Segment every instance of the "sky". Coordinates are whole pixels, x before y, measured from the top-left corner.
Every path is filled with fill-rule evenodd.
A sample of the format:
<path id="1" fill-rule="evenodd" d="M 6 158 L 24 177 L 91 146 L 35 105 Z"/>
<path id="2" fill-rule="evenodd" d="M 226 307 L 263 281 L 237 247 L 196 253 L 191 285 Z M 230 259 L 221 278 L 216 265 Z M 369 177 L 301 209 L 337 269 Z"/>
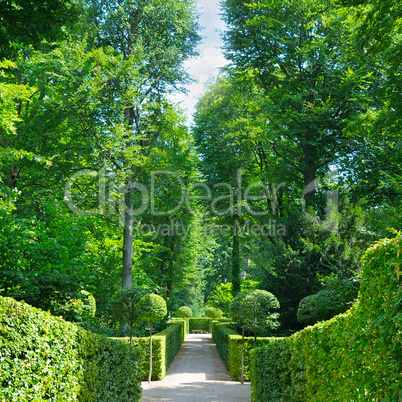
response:
<path id="1" fill-rule="evenodd" d="M 224 57 L 220 48 L 223 43 L 220 37 L 220 33 L 224 31 L 225 25 L 220 17 L 219 0 L 198 0 L 198 8 L 201 15 L 199 21 L 202 28 L 200 34 L 203 38 L 198 48 L 200 51 L 200 57 L 190 60 L 185 63 L 185 68 L 197 82 L 187 85 L 188 94 L 179 94 L 174 97 L 174 101 L 180 103 L 180 106 L 184 111 L 190 124 L 191 118 L 198 99 L 202 93 L 205 84 L 210 77 L 216 75 L 219 67 L 224 66 L 227 62 Z"/>

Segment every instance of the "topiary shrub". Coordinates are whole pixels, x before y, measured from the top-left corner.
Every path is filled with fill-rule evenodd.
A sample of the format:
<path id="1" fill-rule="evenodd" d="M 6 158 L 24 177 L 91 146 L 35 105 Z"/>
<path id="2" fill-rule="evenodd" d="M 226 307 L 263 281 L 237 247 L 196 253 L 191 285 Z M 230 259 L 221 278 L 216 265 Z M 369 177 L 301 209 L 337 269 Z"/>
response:
<path id="1" fill-rule="evenodd" d="M 188 319 L 182 318 L 174 318 L 174 317 L 170 319 L 170 324 L 173 324 L 178 323 L 182 324 L 182 341 L 186 340 L 185 339 L 186 334 L 190 333 L 189 332 L 189 324 Z"/>
<path id="2" fill-rule="evenodd" d="M 328 290 L 322 290 L 316 294 L 307 296 L 300 301 L 297 313 L 297 320 L 301 323 L 308 325 L 312 325 L 320 321 L 327 320 L 340 313 L 345 312 L 348 308 L 348 304 L 340 305 L 336 294 Z"/>
<path id="3" fill-rule="evenodd" d="M 180 349 L 183 341 L 182 335 L 184 332 L 183 328 L 184 322 L 183 321 L 172 324 L 162 331 L 152 335 L 152 380 L 161 380 L 166 376 L 166 372 Z M 150 337 L 133 337 L 132 342 L 135 348 L 141 351 L 142 361 L 142 380 L 146 381 L 149 379 L 150 359 Z M 130 342 L 129 338 L 126 337 L 122 338 L 113 338 L 123 342 L 128 343 Z"/>
<path id="4" fill-rule="evenodd" d="M 290 401 L 294 400 L 291 396 L 292 387 L 290 367 L 291 365 L 290 358 L 291 358 L 289 338 L 271 338 L 267 346 L 255 348 L 251 352 L 251 371 L 250 376 L 252 380 L 251 384 L 252 388 L 252 401 Z"/>
<path id="5" fill-rule="evenodd" d="M 244 330 L 250 331 L 254 335 L 254 339 L 257 340 L 257 334 L 263 331 L 265 332 L 277 328 L 279 325 L 278 319 L 279 315 L 275 310 L 279 309 L 280 305 L 278 299 L 270 292 L 263 290 L 256 289 L 250 291 L 238 293 L 231 303 L 231 316 L 234 323 L 241 328 L 244 336 Z"/>
<path id="6" fill-rule="evenodd" d="M 253 337 L 245 337 L 244 339 L 234 330 L 228 326 L 228 323 L 222 323 L 214 322 L 214 339 L 219 353 L 230 374 L 231 379 L 237 381 L 241 380 L 243 371 L 244 380 L 250 380 L 251 353 L 255 346 L 255 341 Z M 256 342 L 258 347 L 269 343 L 276 338 L 262 337 L 257 337 Z M 242 367 L 242 359 L 243 361 L 243 370 Z"/>
<path id="7" fill-rule="evenodd" d="M 213 307 L 207 307 L 205 310 L 205 316 L 211 319 L 215 320 L 219 320 L 223 317 L 223 313 L 221 309 Z"/>
<path id="8" fill-rule="evenodd" d="M 149 343 L 150 349 L 150 364 L 149 377 L 148 382 L 151 383 L 152 373 L 152 323 L 159 320 L 163 319 L 167 314 L 167 307 L 166 302 L 161 296 L 154 294 L 147 294 L 141 298 L 136 307 L 140 314 L 141 319 L 150 323 L 150 339 Z"/>
<path id="9" fill-rule="evenodd" d="M 254 347 L 257 347 L 257 332 L 275 328 L 278 326 L 278 318 L 279 314 L 273 311 L 280 307 L 278 300 L 272 293 L 262 290 L 253 290 L 251 291 L 238 293 L 234 298 L 231 304 L 231 315 L 234 323 L 241 328 L 242 341 L 241 342 L 241 383 L 244 383 L 244 347 L 245 329 L 254 332 Z"/>
<path id="10" fill-rule="evenodd" d="M 211 332 L 211 319 L 207 317 L 202 317 L 198 318 L 196 317 L 192 317 L 188 319 L 189 323 L 189 330 L 190 332 L 194 330 L 201 330 L 207 332 Z"/>
<path id="11" fill-rule="evenodd" d="M 336 275 L 332 275 L 329 277 L 324 278 L 326 289 L 321 290 L 316 294 L 307 296 L 300 301 L 297 313 L 297 318 L 300 323 L 308 325 L 312 325 L 320 321 L 327 320 L 349 309 L 357 296 L 359 286 L 357 281 L 355 281 L 348 279 L 340 280 Z"/>
<path id="12" fill-rule="evenodd" d="M 192 312 L 191 308 L 186 306 L 183 306 L 179 308 L 177 312 L 178 316 L 178 317 L 183 318 L 188 318 L 192 316 Z"/>

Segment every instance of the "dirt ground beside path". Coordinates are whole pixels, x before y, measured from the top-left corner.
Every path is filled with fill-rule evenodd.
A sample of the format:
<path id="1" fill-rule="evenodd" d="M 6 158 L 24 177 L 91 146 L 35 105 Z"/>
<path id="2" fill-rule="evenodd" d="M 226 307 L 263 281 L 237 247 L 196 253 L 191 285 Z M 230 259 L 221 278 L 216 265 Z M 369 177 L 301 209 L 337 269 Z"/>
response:
<path id="1" fill-rule="evenodd" d="M 142 401 L 176 401 L 181 402 L 188 401 L 192 402 L 199 401 L 207 402 L 210 401 L 223 402 L 242 401 L 247 402 L 251 400 L 250 383 L 240 384 L 241 382 L 231 381 L 227 370 L 219 356 L 215 345 L 212 341 L 210 334 L 188 334 L 184 343 L 181 349 L 169 368 L 166 377 L 161 381 L 153 381 L 150 387 L 147 382 L 142 382 L 143 392 L 143 396 Z"/>

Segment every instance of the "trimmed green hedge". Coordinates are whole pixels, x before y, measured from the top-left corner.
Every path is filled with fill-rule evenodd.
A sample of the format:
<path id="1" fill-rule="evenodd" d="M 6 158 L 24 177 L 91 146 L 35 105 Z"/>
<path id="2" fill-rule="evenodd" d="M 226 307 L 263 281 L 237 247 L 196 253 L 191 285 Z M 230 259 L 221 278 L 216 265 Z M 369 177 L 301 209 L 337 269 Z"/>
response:
<path id="1" fill-rule="evenodd" d="M 180 349 L 183 341 L 182 335 L 184 331 L 184 322 L 176 322 L 178 323 L 173 323 L 166 329 L 152 336 L 152 345 L 153 353 L 152 366 L 152 380 L 162 380 L 166 375 L 167 370 L 173 360 Z M 141 351 L 142 363 L 142 379 L 147 381 L 149 373 L 149 337 L 134 337 L 132 340 L 134 346 Z M 130 338 L 112 338 L 115 339 L 119 339 L 123 342 L 129 344 Z"/>
<path id="2" fill-rule="evenodd" d="M 0 297 L 0 400 L 13 401 L 39 401 L 43 400 L 82 401 L 140 401 L 142 392 L 140 384 L 141 376 L 140 356 L 138 350 L 116 340 L 112 340 L 92 333 L 41 310 L 10 298 Z"/>
<path id="3" fill-rule="evenodd" d="M 251 351 L 251 373 L 252 397 L 253 401 L 261 401 L 268 400 L 285 402 L 293 400 L 291 396 L 291 377 L 289 368 L 290 364 L 290 343 L 289 338 L 272 338 L 267 346 L 256 348 Z"/>
<path id="4" fill-rule="evenodd" d="M 363 274 L 359 297 L 359 303 L 347 312 L 327 321 L 308 327 L 286 339 L 271 343 L 267 346 L 253 352 L 252 385 L 252 401 L 270 400 L 297 401 L 324 400 L 340 401 L 370 400 L 393 401 L 402 400 L 402 245 L 402 239 L 400 235 L 396 238 L 383 240 L 367 251 L 363 260 Z"/>
<path id="5" fill-rule="evenodd" d="M 215 337 L 215 331 L 216 325 L 220 324 L 224 324 L 228 325 L 231 324 L 230 320 L 226 318 L 227 319 L 223 319 L 223 318 L 219 320 L 212 320 L 211 324 L 212 334 L 212 339 L 214 343 L 217 343 Z"/>
<path id="6" fill-rule="evenodd" d="M 183 323 L 182 330 L 182 340 L 184 343 L 185 337 L 185 335 L 189 333 L 189 326 L 188 319 L 184 318 L 178 318 L 174 317 L 169 319 L 171 324 L 178 323 Z"/>
<path id="7" fill-rule="evenodd" d="M 158 334 L 160 336 L 166 336 L 166 371 L 170 365 L 179 351 L 182 345 L 184 339 L 182 335 L 184 331 L 183 332 L 184 327 L 184 323 L 174 323 L 176 324 L 171 324 L 168 328 Z"/>
<path id="8" fill-rule="evenodd" d="M 214 322 L 213 333 L 213 339 L 216 344 L 219 354 L 226 367 L 230 370 L 230 339 L 234 337 L 239 336 L 237 332 L 232 329 L 228 327 L 224 323 Z"/>
<path id="9" fill-rule="evenodd" d="M 206 317 L 199 318 L 193 317 L 191 317 L 187 320 L 189 320 L 189 333 L 193 330 L 202 330 L 210 333 L 211 331 L 211 319 Z"/>
<path id="10" fill-rule="evenodd" d="M 242 337 L 235 331 L 227 326 L 228 323 L 224 323 L 214 322 L 213 326 L 214 342 L 215 342 L 219 353 L 224 363 L 228 369 L 231 377 L 234 380 L 241 380 L 241 351 Z M 254 337 L 244 337 L 244 380 L 250 380 L 251 351 L 254 349 Z M 257 347 L 267 344 L 274 338 L 269 338 L 257 337 Z"/>

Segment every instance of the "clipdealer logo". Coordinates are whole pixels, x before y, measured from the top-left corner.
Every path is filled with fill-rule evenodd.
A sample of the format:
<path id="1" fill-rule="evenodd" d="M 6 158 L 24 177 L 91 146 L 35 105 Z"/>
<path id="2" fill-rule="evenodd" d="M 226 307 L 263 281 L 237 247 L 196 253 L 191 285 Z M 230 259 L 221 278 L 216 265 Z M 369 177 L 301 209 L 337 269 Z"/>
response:
<path id="1" fill-rule="evenodd" d="M 69 209 L 79 215 L 114 215 L 118 212 L 120 225 L 124 225 L 124 216 L 128 214 L 133 217 L 134 223 L 133 229 L 138 235 L 163 236 L 187 236 L 191 227 L 183 224 L 172 218 L 182 208 L 193 214 L 198 212 L 193 207 L 193 201 L 202 200 L 210 205 L 204 215 L 240 217 L 245 215 L 256 216 L 274 215 L 277 208 L 275 195 L 279 189 L 286 187 L 286 183 L 273 184 L 269 190 L 272 195 L 271 202 L 271 210 L 253 208 L 253 202 L 267 200 L 267 189 L 262 182 L 249 184 L 243 191 L 241 171 L 237 171 L 235 186 L 222 182 L 209 186 L 203 182 L 191 183 L 186 186 L 181 176 L 173 172 L 164 170 L 150 172 L 148 187 L 138 181 L 132 181 L 124 185 L 117 184 L 112 179 L 107 186 L 107 171 L 103 168 L 98 171 L 94 170 L 82 170 L 75 173 L 71 176 L 65 185 L 64 192 L 64 199 Z M 327 191 L 326 219 L 322 221 L 312 214 L 303 206 L 303 212 L 310 220 L 319 225 L 325 230 L 333 233 L 338 231 L 338 207 L 339 199 L 338 190 Z M 242 222 L 236 219 L 236 226 L 244 234 L 251 236 L 283 236 L 287 233 L 285 226 L 272 218 L 263 224 L 255 224 L 248 220 Z M 77 206 L 78 198 L 72 189 L 83 180 L 89 180 L 96 181 L 97 189 L 97 208 L 87 209 Z M 157 210 L 158 198 L 163 197 L 158 186 L 158 178 L 175 184 L 175 198 L 167 210 Z M 231 225 L 225 225 L 207 224 L 203 229 L 206 234 L 227 234 L 234 230 Z M 141 223 L 141 217 L 146 214 L 155 217 L 165 216 L 171 218 L 169 222 L 158 225 L 150 223 Z M 321 180 L 317 179 L 308 184 L 302 193 L 302 197 L 316 190 L 322 186 Z M 325 178 L 327 183 L 332 181 L 336 175 L 336 171 L 327 174 Z M 128 205 L 127 199 L 130 194 L 136 194 L 136 202 Z M 259 189 L 263 195 L 254 195 Z M 203 194 L 194 194 L 195 191 Z"/>

